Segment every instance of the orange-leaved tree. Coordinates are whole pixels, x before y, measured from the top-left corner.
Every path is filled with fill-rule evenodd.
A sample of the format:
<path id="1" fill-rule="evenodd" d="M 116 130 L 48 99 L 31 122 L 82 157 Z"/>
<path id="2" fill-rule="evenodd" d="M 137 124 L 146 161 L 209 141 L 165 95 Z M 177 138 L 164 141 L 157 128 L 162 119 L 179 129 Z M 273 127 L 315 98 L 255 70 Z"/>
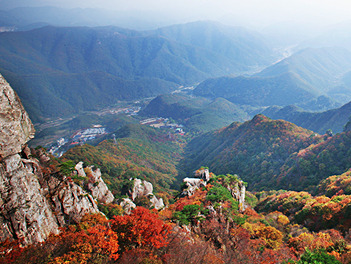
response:
<path id="1" fill-rule="evenodd" d="M 106 262 L 111 259 L 117 260 L 119 256 L 118 251 L 119 247 L 117 234 L 109 228 L 107 219 L 103 216 L 99 214 L 94 214 L 92 215 L 87 215 L 83 218 L 81 223 L 75 226 L 71 226 L 56 237 L 67 245 L 69 245 L 67 252 L 62 255 L 55 258 L 52 263 L 89 263 Z M 49 243 L 50 239 L 46 242 Z M 53 236 L 51 239 L 55 239 Z"/>
<path id="2" fill-rule="evenodd" d="M 33 244 L 23 248 L 19 247 L 17 241 L 10 243 L 1 243 L 0 248 L 0 263 L 47 263 L 51 264 L 56 263 L 107 263 L 112 260 L 117 260 L 119 256 L 118 250 L 119 248 L 117 235 L 109 226 L 109 221 L 103 216 L 98 213 L 93 215 L 86 215 L 79 224 L 70 226 L 66 228 L 62 228 L 61 233 L 57 235 L 52 235 L 42 243 Z M 7 246 L 7 249 L 2 247 Z"/>
<path id="3" fill-rule="evenodd" d="M 112 230 L 117 233 L 121 253 L 122 252 L 134 248 L 140 247 L 144 246 L 152 248 L 159 248 L 167 245 L 167 237 L 170 231 L 171 227 L 160 219 L 155 211 L 151 211 L 145 208 L 141 207 L 136 207 L 131 213 L 130 215 L 119 216 L 115 216 L 111 223 Z"/>

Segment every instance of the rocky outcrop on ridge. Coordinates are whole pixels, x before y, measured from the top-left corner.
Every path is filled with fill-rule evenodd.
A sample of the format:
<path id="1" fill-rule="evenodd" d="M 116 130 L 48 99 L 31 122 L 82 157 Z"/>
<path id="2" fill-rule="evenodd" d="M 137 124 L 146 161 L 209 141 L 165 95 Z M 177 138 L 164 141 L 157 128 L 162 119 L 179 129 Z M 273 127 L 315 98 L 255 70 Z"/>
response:
<path id="1" fill-rule="evenodd" d="M 133 201 L 128 198 L 123 198 L 121 202 L 120 201 L 120 205 L 123 209 L 125 213 L 130 214 L 132 209 L 136 208 L 136 206 L 133 202 Z"/>
<path id="2" fill-rule="evenodd" d="M 190 196 L 194 195 L 195 191 L 201 188 L 206 186 L 207 182 L 202 179 L 192 178 L 184 178 L 183 181 L 184 182 L 186 187 L 183 191 L 181 195 L 181 196 L 185 197 L 184 196 L 192 197 Z"/>
<path id="3" fill-rule="evenodd" d="M 198 178 L 203 180 L 204 181 L 208 182 L 210 179 L 210 174 L 208 169 L 207 169 L 201 168 L 203 169 L 196 170 L 194 173 L 195 178 Z"/>
<path id="4" fill-rule="evenodd" d="M 20 100 L 17 95 L 4 78 L 0 74 L 0 127 L 1 131 L 0 142 L 0 157 L 3 159 L 12 155 L 16 155 L 22 151 L 22 146 L 29 140 L 34 137 L 35 131 L 33 125 Z"/>
<path id="5" fill-rule="evenodd" d="M 190 197 L 194 195 L 195 191 L 203 187 L 206 187 L 207 183 L 210 179 L 210 174 L 208 169 L 199 169 L 194 172 L 194 177 L 196 178 L 185 178 L 183 179 L 183 183 L 185 184 L 184 188 L 181 194 L 182 197 L 186 196 Z M 238 201 L 239 203 L 239 210 L 240 212 L 244 212 L 247 207 L 245 203 L 245 198 L 246 188 L 244 182 L 239 179 L 235 177 L 235 181 L 225 187 L 231 192 L 232 197 Z"/>
<path id="6" fill-rule="evenodd" d="M 196 178 L 188 178 L 188 177 L 183 179 L 183 183 L 184 183 L 186 188 L 184 188 L 182 194 L 181 192 L 181 196 L 188 196 L 188 197 L 192 196 L 195 192 L 197 190 L 201 188 L 206 186 L 208 181 L 210 180 L 210 176 L 209 171 L 208 169 L 199 169 L 194 172 L 194 177 Z"/>
<path id="7" fill-rule="evenodd" d="M 0 199 L 1 212 L 0 217 L 0 240 L 10 239 L 23 239 L 23 244 L 27 244 L 44 241 L 50 234 L 57 234 L 61 226 L 78 221 L 87 213 L 95 213 L 99 212 L 95 202 L 91 196 L 65 176 L 58 173 L 52 175 L 43 173 L 42 168 L 50 159 L 43 150 L 31 150 L 25 145 L 28 140 L 33 138 L 35 131 L 32 123 L 23 107 L 19 98 L 4 78 L 0 74 Z"/>
<path id="8" fill-rule="evenodd" d="M 139 180 L 141 179 L 130 179 L 134 181 L 133 187 L 130 192 L 133 202 L 136 198 L 141 197 L 146 197 L 150 200 L 151 206 L 158 210 L 163 208 L 164 207 L 164 203 L 162 198 L 157 198 L 153 193 L 153 186 L 150 182 Z"/>
<path id="9" fill-rule="evenodd" d="M 101 172 L 99 168 L 96 168 L 94 171 L 94 166 L 89 166 L 84 169 L 83 168 L 83 162 L 79 162 L 75 167 L 76 170 L 78 174 L 78 176 L 84 177 L 88 177 L 89 179 L 86 189 L 90 192 L 92 196 L 100 202 L 105 203 L 110 203 L 114 201 L 114 197 L 113 195 L 103 180 L 101 176 Z"/>
<path id="10" fill-rule="evenodd" d="M 239 181 L 235 183 L 233 187 L 227 187 L 228 189 L 231 193 L 234 199 L 236 199 L 239 203 L 239 211 L 242 212 L 247 208 L 247 205 L 245 203 L 245 198 L 246 188 L 243 181 Z"/>

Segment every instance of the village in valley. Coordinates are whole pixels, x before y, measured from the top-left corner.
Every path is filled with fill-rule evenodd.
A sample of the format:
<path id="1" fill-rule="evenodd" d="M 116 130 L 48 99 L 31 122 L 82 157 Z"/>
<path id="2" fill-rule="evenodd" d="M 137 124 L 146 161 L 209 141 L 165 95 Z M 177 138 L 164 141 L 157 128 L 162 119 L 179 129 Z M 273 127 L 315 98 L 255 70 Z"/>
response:
<path id="1" fill-rule="evenodd" d="M 60 157 L 69 149 L 77 145 L 82 145 L 89 141 L 94 140 L 105 135 L 112 132 L 107 130 L 103 125 L 97 124 L 89 128 L 82 129 L 74 132 L 68 139 L 63 137 L 59 139 L 53 144 L 48 148 L 50 153 L 56 157 Z M 139 121 L 140 124 L 162 129 L 169 129 L 168 134 L 170 138 L 173 133 L 174 134 L 184 135 L 184 127 L 182 124 L 178 124 L 173 120 L 169 118 L 157 117 L 153 118 L 149 118 L 145 119 Z M 139 111 L 140 111 L 141 107 L 125 107 L 123 108 L 118 108 L 106 110 L 102 113 L 101 111 L 99 115 L 112 114 L 124 114 L 130 116 L 137 116 Z"/>

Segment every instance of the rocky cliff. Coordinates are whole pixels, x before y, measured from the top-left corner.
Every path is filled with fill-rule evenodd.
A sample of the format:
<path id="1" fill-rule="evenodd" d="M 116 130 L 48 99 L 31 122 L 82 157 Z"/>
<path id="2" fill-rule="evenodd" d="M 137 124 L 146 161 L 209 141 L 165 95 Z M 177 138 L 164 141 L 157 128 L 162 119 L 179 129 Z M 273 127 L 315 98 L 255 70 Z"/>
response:
<path id="1" fill-rule="evenodd" d="M 67 177 L 56 172 L 50 173 L 43 173 L 42 169 L 50 159 L 43 150 L 31 150 L 24 144 L 34 136 L 34 128 L 17 95 L 3 77 L 0 74 L 0 205 L 1 209 L 0 220 L 0 240 L 11 239 L 23 239 L 23 244 L 40 242 L 47 238 L 50 234 L 59 232 L 59 227 L 71 222 L 79 221 L 87 213 L 97 213 L 98 209 L 93 198 L 80 187 L 75 184 Z"/>

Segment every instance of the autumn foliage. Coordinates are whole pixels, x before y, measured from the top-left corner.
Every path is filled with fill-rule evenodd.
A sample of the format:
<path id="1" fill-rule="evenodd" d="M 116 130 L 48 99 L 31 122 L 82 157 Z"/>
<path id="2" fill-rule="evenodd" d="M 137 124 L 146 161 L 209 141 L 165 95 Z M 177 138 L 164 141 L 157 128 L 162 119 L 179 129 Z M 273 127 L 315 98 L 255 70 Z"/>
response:
<path id="1" fill-rule="evenodd" d="M 150 252 L 153 248 L 158 249 L 168 244 L 167 237 L 171 227 L 158 218 L 158 214 L 142 207 L 138 207 L 129 215 L 117 216 L 112 220 L 108 220 L 103 216 L 99 214 L 89 215 L 85 216 L 79 224 L 70 226 L 62 230 L 59 235 L 52 235 L 43 243 L 28 246 L 24 248 L 17 242 L 12 242 L 6 241 L 1 244 L 0 263 L 105 263 L 111 263 L 117 260 L 123 252 L 137 248 Z"/>
<path id="2" fill-rule="evenodd" d="M 159 248 L 167 245 L 167 237 L 171 227 L 158 218 L 158 214 L 142 207 L 138 207 L 129 215 L 119 216 L 115 216 L 111 222 L 111 226 L 112 230 L 118 234 L 119 238 L 118 238 L 120 246 L 122 251 L 127 250 L 134 248 L 140 247 Z"/>

